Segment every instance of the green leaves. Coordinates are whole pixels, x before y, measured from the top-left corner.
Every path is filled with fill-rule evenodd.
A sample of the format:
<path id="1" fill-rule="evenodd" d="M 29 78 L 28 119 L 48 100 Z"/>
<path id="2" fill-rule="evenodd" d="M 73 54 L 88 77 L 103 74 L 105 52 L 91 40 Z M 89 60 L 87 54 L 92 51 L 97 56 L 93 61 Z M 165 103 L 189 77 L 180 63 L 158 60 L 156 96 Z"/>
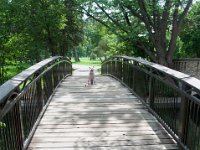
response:
<path id="1" fill-rule="evenodd" d="M 196 2 L 191 9 L 184 23 L 183 29 L 180 36 L 183 43 L 182 51 L 181 51 L 179 55 L 183 57 L 185 56 L 188 57 L 200 57 L 200 49 L 199 51 L 200 43 L 200 2 Z"/>
<path id="2" fill-rule="evenodd" d="M 0 8 L 2 8 L 0 11 L 0 43 L 1 41 L 1 36 L 4 43 L 2 44 L 7 47 L 11 47 L 16 50 L 27 51 L 32 55 L 27 55 L 27 59 L 34 59 L 31 51 L 38 51 L 35 56 L 35 59 L 38 58 L 38 53 L 40 56 L 46 51 L 52 55 L 65 55 L 67 50 L 76 46 L 82 41 L 82 17 L 80 12 L 78 9 L 78 2 L 75 0 L 62 0 L 64 1 L 56 0 L 21 0 L 9 1 L 4 0 L 0 2 Z M 30 42 L 24 40 L 23 41 L 24 37 L 30 39 Z M 14 41 L 20 41 L 20 44 L 18 44 Z M 7 39 L 5 38 L 7 35 Z M 59 49 L 64 48 L 61 50 Z"/>
<path id="3" fill-rule="evenodd" d="M 5 128 L 6 128 L 6 124 L 2 122 L 0 122 L 0 129 Z"/>
<path id="4" fill-rule="evenodd" d="M 176 49 L 176 42 L 184 19 L 191 5 L 193 0 L 182 0 L 184 1 L 176 0 L 135 0 L 137 1 L 129 0 L 125 0 L 121 1 L 119 0 L 99 1 L 101 0 L 95 1 L 93 0 L 92 2 L 88 0 L 85 4 L 84 11 L 87 15 L 100 23 L 108 28 L 125 42 L 127 43 L 127 47 L 131 48 L 133 52 L 125 51 L 126 53 L 140 55 L 145 56 L 153 61 L 157 62 L 163 65 L 171 66 L 174 53 Z"/>
<path id="5" fill-rule="evenodd" d="M 12 61 L 18 63 L 29 63 L 33 64 L 40 61 L 45 58 L 55 55 L 67 55 L 67 52 L 76 48 L 80 43 L 83 39 L 83 35 L 82 14 L 79 8 L 80 1 L 76 0 L 0 0 L 0 53 L 4 55 L 0 59 L 1 64 L 0 69 L 0 75 L 2 75 L 1 70 L 5 70 L 1 66 L 5 65 Z"/>

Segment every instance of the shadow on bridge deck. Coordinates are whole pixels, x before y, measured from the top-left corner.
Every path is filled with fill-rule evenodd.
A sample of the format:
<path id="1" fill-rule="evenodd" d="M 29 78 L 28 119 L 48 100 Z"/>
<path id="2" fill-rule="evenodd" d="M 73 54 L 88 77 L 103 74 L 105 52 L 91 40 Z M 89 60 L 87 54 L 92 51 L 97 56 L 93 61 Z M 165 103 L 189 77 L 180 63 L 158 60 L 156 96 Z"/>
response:
<path id="1" fill-rule="evenodd" d="M 75 76 L 70 77 L 63 81 L 63 82 L 57 90 L 52 99 L 37 129 L 28 150 L 50 150 L 87 149 L 130 149 L 137 150 L 178 149 L 177 145 L 172 138 L 153 116 L 148 111 L 137 98 L 120 83 L 112 78 L 98 75 L 96 78 L 96 84 L 91 86 L 84 86 L 87 81 L 87 76 L 77 76 L 80 75 L 77 71 Z"/>

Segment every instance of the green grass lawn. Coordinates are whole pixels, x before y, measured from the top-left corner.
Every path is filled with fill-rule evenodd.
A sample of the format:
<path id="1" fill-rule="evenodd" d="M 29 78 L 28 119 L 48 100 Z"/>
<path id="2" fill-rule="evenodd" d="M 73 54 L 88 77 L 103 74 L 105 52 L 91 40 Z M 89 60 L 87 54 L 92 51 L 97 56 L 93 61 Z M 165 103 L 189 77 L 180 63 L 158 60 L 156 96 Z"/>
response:
<path id="1" fill-rule="evenodd" d="M 17 64 L 9 65 L 5 67 L 7 71 L 6 78 L 10 79 L 11 78 L 18 74 L 24 70 L 30 67 L 32 65 L 30 64 L 24 63 L 21 63 Z"/>
<path id="2" fill-rule="evenodd" d="M 80 62 L 75 62 L 73 58 L 72 61 L 72 63 L 75 64 L 85 65 L 92 66 L 101 66 L 101 61 L 99 59 L 93 60 L 91 60 L 87 57 L 82 57 L 84 58 L 80 58 Z"/>

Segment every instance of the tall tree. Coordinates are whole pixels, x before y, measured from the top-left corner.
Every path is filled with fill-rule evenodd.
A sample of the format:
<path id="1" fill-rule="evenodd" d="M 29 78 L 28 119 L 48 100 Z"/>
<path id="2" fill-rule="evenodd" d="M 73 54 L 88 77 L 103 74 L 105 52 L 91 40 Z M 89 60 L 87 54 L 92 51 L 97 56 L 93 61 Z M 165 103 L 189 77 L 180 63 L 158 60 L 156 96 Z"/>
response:
<path id="1" fill-rule="evenodd" d="M 66 54 L 66 50 L 74 49 L 73 50 L 74 56 L 76 61 L 78 61 L 79 60 L 78 55 L 75 48 L 74 47 L 78 46 L 81 41 L 82 43 L 83 37 L 83 26 L 82 17 L 82 13 L 79 9 L 78 11 L 79 6 L 79 2 L 75 0 L 64 0 L 65 12 L 66 19 L 65 22 L 66 26 L 64 28 L 62 32 L 63 34 L 63 46 L 61 50 L 62 50 L 63 55 Z"/>
<path id="2" fill-rule="evenodd" d="M 65 56 L 69 50 L 72 50 L 76 48 L 82 40 L 82 14 L 79 8 L 79 0 L 1 0 L 0 3 L 0 76 L 6 73 L 6 69 L 2 67 L 8 63 L 29 62 L 34 63 L 39 61 L 49 56 L 61 55 Z"/>
<path id="3" fill-rule="evenodd" d="M 172 66 L 172 61 L 174 53 L 176 49 L 176 41 L 185 17 L 189 10 L 192 4 L 193 0 L 146 0 L 148 1 L 140 0 L 133 1 L 131 0 L 122 0 L 124 1 L 117 0 L 105 1 L 107 0 L 89 1 L 86 0 L 83 6 L 85 13 L 90 17 L 103 24 L 115 32 L 120 36 L 126 40 L 131 40 L 134 46 L 143 51 L 155 62 L 168 66 Z"/>

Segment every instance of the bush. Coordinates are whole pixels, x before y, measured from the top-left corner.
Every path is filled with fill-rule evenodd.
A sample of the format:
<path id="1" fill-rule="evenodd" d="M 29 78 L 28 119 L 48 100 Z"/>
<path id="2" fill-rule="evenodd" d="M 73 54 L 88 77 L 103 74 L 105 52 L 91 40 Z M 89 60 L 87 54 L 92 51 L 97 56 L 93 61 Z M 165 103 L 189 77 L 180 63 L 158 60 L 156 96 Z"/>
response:
<path id="1" fill-rule="evenodd" d="M 0 122 L 0 129 L 3 128 L 7 127 L 6 126 L 6 124 L 2 122 Z"/>

